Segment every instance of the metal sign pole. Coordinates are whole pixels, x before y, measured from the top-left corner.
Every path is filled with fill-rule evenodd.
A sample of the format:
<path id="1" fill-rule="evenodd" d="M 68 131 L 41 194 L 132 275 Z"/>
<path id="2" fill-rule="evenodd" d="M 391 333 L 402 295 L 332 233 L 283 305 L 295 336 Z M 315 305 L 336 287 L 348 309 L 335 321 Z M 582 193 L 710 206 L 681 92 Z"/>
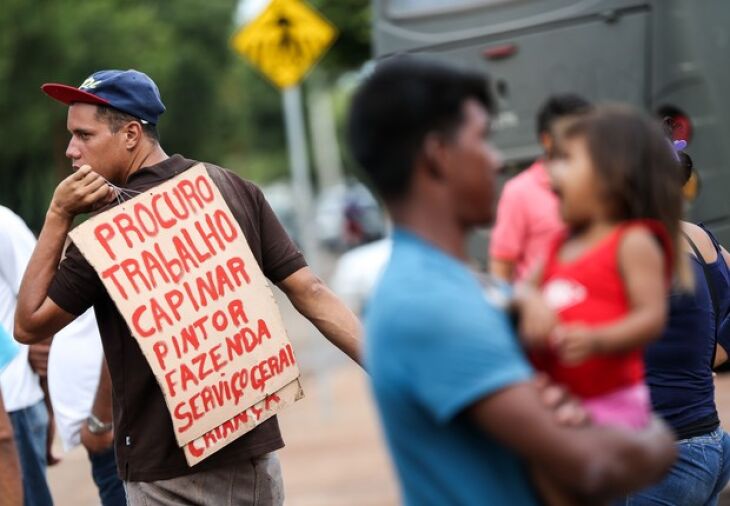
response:
<path id="1" fill-rule="evenodd" d="M 330 91 L 322 86 L 322 85 L 308 87 L 307 92 L 309 128 L 312 141 L 313 160 L 315 164 L 314 168 L 320 190 L 335 186 L 343 182 L 343 175 L 335 122 L 335 114 Z"/>
<path id="2" fill-rule="evenodd" d="M 310 266 L 315 273 L 319 273 L 319 258 L 312 206 L 313 201 L 302 107 L 301 87 L 298 85 L 285 88 L 282 93 L 285 123 L 291 174 L 294 194 L 300 245 Z"/>

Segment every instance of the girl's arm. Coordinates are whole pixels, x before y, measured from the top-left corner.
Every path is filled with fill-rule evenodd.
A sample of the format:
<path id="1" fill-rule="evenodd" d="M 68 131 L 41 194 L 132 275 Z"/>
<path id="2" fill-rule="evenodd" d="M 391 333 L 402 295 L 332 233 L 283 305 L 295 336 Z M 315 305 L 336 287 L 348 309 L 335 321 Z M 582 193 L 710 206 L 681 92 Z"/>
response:
<path id="1" fill-rule="evenodd" d="M 562 358 L 566 363 L 578 363 L 591 355 L 626 351 L 640 347 L 656 339 L 663 330 L 667 316 L 667 291 L 665 275 L 665 259 L 661 247 L 650 232 L 641 228 L 635 228 L 626 232 L 619 247 L 619 266 L 630 303 L 630 311 L 623 319 L 597 328 L 578 325 L 559 327 L 554 334 L 555 343 Z"/>
<path id="2" fill-rule="evenodd" d="M 547 343 L 547 338 L 556 326 L 557 318 L 555 311 L 548 306 L 539 290 L 539 285 L 544 268 L 544 261 L 538 261 L 525 279 L 515 284 L 513 292 L 512 309 L 518 317 L 518 333 L 526 347 L 544 347 Z"/>

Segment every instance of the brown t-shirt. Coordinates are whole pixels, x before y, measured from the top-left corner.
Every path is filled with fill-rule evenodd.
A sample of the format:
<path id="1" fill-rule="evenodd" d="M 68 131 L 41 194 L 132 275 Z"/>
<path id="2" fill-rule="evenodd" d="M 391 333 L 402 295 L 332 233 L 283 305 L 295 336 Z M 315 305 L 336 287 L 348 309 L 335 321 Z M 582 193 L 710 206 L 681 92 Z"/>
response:
<path id="1" fill-rule="evenodd" d="M 93 305 L 112 379 L 115 437 L 118 469 L 122 479 L 128 481 L 151 481 L 168 479 L 261 455 L 280 448 L 284 445 L 275 416 L 192 468 L 187 465 L 182 449 L 177 446 L 171 419 L 160 388 L 141 350 L 96 272 L 72 243 L 51 284 L 48 296 L 61 308 L 78 316 Z M 233 214 L 240 225 L 257 261 L 266 277 L 275 284 L 306 265 L 305 260 L 280 224 L 259 188 L 228 171 L 206 164 L 209 173 L 218 172 L 214 178 L 222 193 Z M 141 169 L 130 176 L 125 188 L 141 192 L 156 186 L 190 168 L 197 162 L 175 155 L 158 164 Z"/>

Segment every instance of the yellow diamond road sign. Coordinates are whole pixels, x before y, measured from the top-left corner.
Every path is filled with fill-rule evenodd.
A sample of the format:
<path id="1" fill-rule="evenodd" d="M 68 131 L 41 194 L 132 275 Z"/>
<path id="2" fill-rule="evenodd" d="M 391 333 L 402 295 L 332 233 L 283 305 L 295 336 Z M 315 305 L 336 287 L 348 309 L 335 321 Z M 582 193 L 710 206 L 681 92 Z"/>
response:
<path id="1" fill-rule="evenodd" d="M 300 0 L 272 0 L 266 9 L 254 20 L 236 33 L 232 41 L 233 47 L 261 72 L 280 88 L 286 88 L 297 84 L 329 47 L 336 37 L 337 31 L 335 27 L 310 6 Z"/>

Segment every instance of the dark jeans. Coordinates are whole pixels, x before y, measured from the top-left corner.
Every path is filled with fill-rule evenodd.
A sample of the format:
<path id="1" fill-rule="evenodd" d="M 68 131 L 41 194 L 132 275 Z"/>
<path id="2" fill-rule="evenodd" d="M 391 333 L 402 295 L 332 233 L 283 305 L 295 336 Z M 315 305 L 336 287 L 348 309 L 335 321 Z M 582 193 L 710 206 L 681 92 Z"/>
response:
<path id="1" fill-rule="evenodd" d="M 35 405 L 8 413 L 13 428 L 15 442 L 19 457 L 23 481 L 24 506 L 52 506 L 53 502 L 51 496 L 46 477 L 46 446 L 48 422 L 48 413 L 43 399 Z"/>
<path id="2" fill-rule="evenodd" d="M 91 464 L 92 477 L 97 487 L 102 506 L 126 506 L 127 503 L 123 483 L 118 476 L 117 471 L 114 448 L 112 447 L 103 452 L 95 454 L 88 453 Z"/>

